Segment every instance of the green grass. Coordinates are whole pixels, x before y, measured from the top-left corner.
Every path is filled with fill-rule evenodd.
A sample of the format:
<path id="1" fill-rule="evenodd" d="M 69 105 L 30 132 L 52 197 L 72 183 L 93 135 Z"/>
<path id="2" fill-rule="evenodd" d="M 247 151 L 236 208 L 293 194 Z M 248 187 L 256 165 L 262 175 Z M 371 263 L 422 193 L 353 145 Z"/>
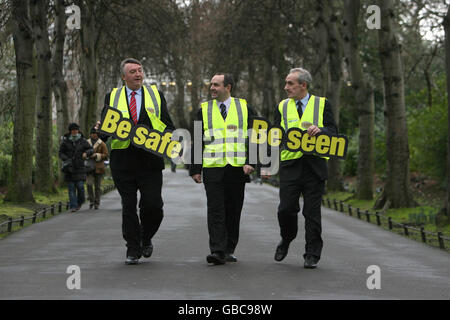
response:
<path id="1" fill-rule="evenodd" d="M 26 218 L 32 217 L 34 212 L 50 206 L 54 204 L 57 205 L 60 201 L 63 204 L 62 211 L 66 211 L 66 204 L 68 201 L 68 191 L 67 187 L 59 187 L 55 193 L 51 194 L 46 194 L 35 192 L 33 194 L 35 201 L 34 203 L 13 203 L 4 201 L 4 195 L 0 195 L 0 223 L 5 222 L 8 218 L 19 219 L 23 216 Z M 102 187 L 113 185 L 114 183 L 111 177 L 105 176 L 102 182 Z M 38 217 L 36 223 L 43 221 L 52 217 L 50 211 L 46 214 L 46 218 Z M 13 223 L 12 232 L 22 229 L 17 223 Z M 0 233 L 0 240 L 9 234 L 7 233 Z M 30 219 L 29 221 L 25 221 L 24 227 L 32 223 Z M 55 215 L 58 211 L 58 207 L 55 205 Z M 86 197 L 87 199 L 87 188 L 86 190 Z"/>
<path id="2" fill-rule="evenodd" d="M 40 193 L 32 193 L 35 199 L 35 203 L 19 203 L 5 202 L 2 196 L 0 200 L 0 221 L 5 220 L 9 217 L 16 218 L 20 217 L 22 214 L 26 217 L 31 216 L 35 210 L 39 210 L 45 207 L 50 206 L 53 204 L 57 204 L 60 201 L 64 203 L 68 201 L 68 193 L 67 188 L 58 188 L 56 193 L 47 195 Z"/>

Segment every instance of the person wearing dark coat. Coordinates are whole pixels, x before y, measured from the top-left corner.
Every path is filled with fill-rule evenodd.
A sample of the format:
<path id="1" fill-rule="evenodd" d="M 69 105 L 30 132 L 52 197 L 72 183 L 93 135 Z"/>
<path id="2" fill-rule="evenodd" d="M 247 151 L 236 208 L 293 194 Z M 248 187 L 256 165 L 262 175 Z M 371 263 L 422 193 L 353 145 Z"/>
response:
<path id="1" fill-rule="evenodd" d="M 93 152 L 92 146 L 89 144 L 80 131 L 79 125 L 75 123 L 71 123 L 69 126 L 69 132 L 63 136 L 59 151 L 59 158 L 63 161 L 62 170 L 65 174 L 65 180 L 68 185 L 68 189 L 71 213 L 80 209 L 85 200 L 84 183 L 86 179 L 86 172 L 84 160 L 91 156 Z"/>
<path id="2" fill-rule="evenodd" d="M 316 268 L 320 259 L 323 246 L 321 216 L 321 202 L 325 187 L 325 182 L 328 178 L 327 159 L 316 154 L 304 154 L 300 152 L 292 152 L 286 149 L 282 149 L 280 157 L 280 187 L 279 191 L 280 201 L 278 208 L 278 218 L 281 240 L 276 249 L 274 259 L 281 262 L 287 255 L 290 243 L 296 238 L 298 230 L 298 215 L 300 211 L 299 198 L 303 195 L 303 207 L 302 214 L 305 219 L 305 239 L 304 268 L 311 269 Z M 306 131 L 312 138 L 320 133 L 330 135 L 338 135 L 338 129 L 334 119 L 330 102 L 324 97 L 320 97 L 309 93 L 309 86 L 312 81 L 312 76 L 308 71 L 302 68 L 295 68 L 290 70 L 285 80 L 285 88 L 288 98 L 280 102 L 275 117 L 275 125 L 280 125 L 286 132 L 291 128 L 299 128 Z"/>
<path id="3" fill-rule="evenodd" d="M 130 140 L 122 141 L 113 138 L 111 142 L 110 165 L 112 176 L 122 201 L 122 234 L 127 246 L 125 265 L 137 265 L 141 257 L 150 258 L 153 252 L 153 245 L 152 240 L 159 228 L 164 216 L 162 193 L 163 178 L 162 171 L 165 167 L 163 158 L 133 145 Z M 160 132 L 176 130 L 171 119 L 163 92 L 158 90 L 156 85 L 143 85 L 144 73 L 142 63 L 138 60 L 131 58 L 126 58 L 120 63 L 121 75 L 125 85 L 121 87 L 112 89 L 105 97 L 105 105 L 102 111 L 103 116 L 109 106 L 121 111 L 123 117 L 131 120 L 134 126 L 142 125 Z M 109 137 L 101 134 L 100 139 L 106 142 Z M 99 120 L 94 128 L 99 129 L 101 124 Z"/>
<path id="4" fill-rule="evenodd" d="M 234 253 L 238 243 L 241 212 L 243 207 L 246 183 L 250 182 L 249 176 L 254 170 L 254 165 L 249 163 L 247 140 L 236 143 L 239 139 L 232 139 L 233 132 L 241 131 L 251 129 L 253 120 L 256 115 L 253 110 L 244 99 L 232 98 L 231 94 L 234 84 L 231 74 L 216 73 L 211 80 L 210 92 L 213 100 L 203 103 L 197 114 L 197 121 L 201 122 L 204 134 L 214 127 L 214 132 L 226 129 L 229 136 L 225 139 L 225 143 L 218 143 L 222 138 L 218 135 L 213 137 L 214 144 L 224 146 L 225 150 L 237 150 L 244 144 L 245 154 L 233 153 L 229 155 L 219 152 L 210 158 L 211 151 L 206 148 L 206 144 L 202 141 L 202 159 L 200 163 L 195 163 L 193 156 L 189 174 L 196 183 L 204 183 L 207 200 L 207 221 L 211 254 L 206 257 L 207 262 L 216 265 L 221 265 L 227 262 L 237 262 L 237 258 Z"/>

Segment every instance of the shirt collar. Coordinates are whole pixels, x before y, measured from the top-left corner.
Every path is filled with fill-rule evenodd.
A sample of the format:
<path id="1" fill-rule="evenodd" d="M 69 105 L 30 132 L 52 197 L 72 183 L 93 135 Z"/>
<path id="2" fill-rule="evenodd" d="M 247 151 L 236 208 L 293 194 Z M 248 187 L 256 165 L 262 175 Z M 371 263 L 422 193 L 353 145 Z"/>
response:
<path id="1" fill-rule="evenodd" d="M 222 102 L 218 101 L 217 101 L 219 106 L 219 108 L 222 103 L 225 104 L 227 111 L 231 103 L 231 96 L 226 100 Z"/>
<path id="2" fill-rule="evenodd" d="M 301 101 L 303 107 L 307 107 L 306 106 L 309 100 L 310 96 L 310 95 L 308 92 L 304 98 L 300 100 L 296 100 L 296 104 L 299 101 Z"/>
<path id="3" fill-rule="evenodd" d="M 134 90 L 132 90 L 126 86 L 127 94 L 127 96 L 130 96 L 133 91 Z M 136 94 L 137 95 L 141 95 L 142 89 L 143 88 L 139 88 L 141 89 L 135 90 Z"/>

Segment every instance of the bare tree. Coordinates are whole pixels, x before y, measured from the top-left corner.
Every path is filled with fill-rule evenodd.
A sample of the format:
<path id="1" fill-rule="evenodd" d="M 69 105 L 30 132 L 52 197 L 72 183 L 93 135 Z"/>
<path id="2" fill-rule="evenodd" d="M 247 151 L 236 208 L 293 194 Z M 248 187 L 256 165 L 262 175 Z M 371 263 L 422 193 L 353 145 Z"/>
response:
<path id="1" fill-rule="evenodd" d="M 379 38 L 379 54 L 382 67 L 385 92 L 387 161 L 387 177 L 385 187 L 382 194 L 375 204 L 376 209 L 400 208 L 401 207 L 412 207 L 417 205 L 413 198 L 410 186 L 409 157 L 409 151 L 407 130 L 405 100 L 404 95 L 404 77 L 401 56 L 401 51 L 395 29 L 393 6 L 393 0 L 379 0 L 378 3 L 381 9 L 381 17 L 382 25 L 378 32 Z"/>
<path id="2" fill-rule="evenodd" d="M 37 191 L 48 193 L 55 191 L 52 164 L 52 102 L 51 79 L 51 71 L 50 69 L 51 55 L 49 40 L 47 15 L 48 7 L 48 0 L 41 1 L 33 0 L 31 3 L 31 7 L 34 36 L 34 41 L 36 49 L 38 73 L 37 72 L 38 84 L 37 107 L 36 148 L 36 152 L 35 156 L 36 162 L 35 185 Z"/>
<path id="3" fill-rule="evenodd" d="M 327 91 L 329 73 L 328 52 L 328 37 L 327 26 L 329 23 L 329 18 L 330 10 L 328 2 L 325 0 L 318 0 L 314 6 L 316 19 L 314 26 L 315 33 L 313 38 L 313 42 L 316 53 L 314 65 L 312 72 L 314 76 L 314 91 L 317 95 L 324 96 L 326 95 Z"/>
<path id="4" fill-rule="evenodd" d="M 359 151 L 357 177 L 356 198 L 369 200 L 373 199 L 374 153 L 374 119 L 375 113 L 373 88 L 365 76 L 361 61 L 358 36 L 358 18 L 361 7 L 360 0 L 345 0 L 345 44 L 347 53 L 349 69 L 351 77 L 352 88 L 355 93 L 355 109 L 359 116 Z"/>
<path id="5" fill-rule="evenodd" d="M 23 2 L 19 0 L 14 0 L 12 3 L 12 15 L 14 22 L 13 33 L 14 45 L 16 56 L 17 88 L 17 101 L 14 116 L 14 130 L 11 178 L 6 199 L 4 200 L 16 202 L 34 202 L 32 191 L 33 137 L 33 132 L 35 125 L 35 106 L 36 96 L 35 79 L 36 75 L 33 60 L 33 41 L 32 26 L 30 16 L 30 8 L 28 2 Z"/>
<path id="6" fill-rule="evenodd" d="M 62 135 L 63 136 L 68 127 L 69 122 L 68 109 L 67 85 L 65 80 L 63 71 L 64 65 L 64 53 L 65 31 L 66 20 L 65 11 L 64 0 L 55 0 L 54 8 L 55 12 L 55 16 L 53 40 L 54 41 L 52 57 L 52 87 L 56 105 L 57 127 L 57 135 L 59 139 Z"/>
<path id="7" fill-rule="evenodd" d="M 80 112 L 80 126 L 83 133 L 88 133 L 91 126 L 95 123 L 97 116 L 98 83 L 97 60 L 97 47 L 101 33 L 101 24 L 98 17 L 103 7 L 103 2 L 91 0 L 84 1 L 78 0 L 74 2 L 80 7 L 81 15 L 80 37 L 81 43 L 81 64 L 82 90 L 82 98 Z"/>
<path id="8" fill-rule="evenodd" d="M 327 11 L 328 17 L 326 18 L 327 28 L 327 36 L 329 63 L 329 83 L 326 95 L 331 104 L 335 122 L 339 127 L 340 101 L 343 74 L 342 70 L 343 54 L 343 41 L 337 25 L 338 16 L 336 15 L 337 8 L 331 0 L 327 0 L 326 4 L 329 8 Z M 328 169 L 329 177 L 327 183 L 327 190 L 342 191 L 343 189 L 343 182 L 341 170 L 341 160 L 335 159 L 330 159 L 328 163 Z"/>
<path id="9" fill-rule="evenodd" d="M 439 213 L 437 218 L 440 223 L 444 224 L 450 222 L 450 130 L 448 130 L 447 135 L 447 177 L 446 196 L 445 203 L 443 209 Z M 445 55 L 446 67 L 447 89 L 447 96 L 450 97 L 450 6 L 444 19 L 443 24 L 445 32 Z M 450 99 L 447 97 L 448 109 L 448 128 L 450 128 Z"/>

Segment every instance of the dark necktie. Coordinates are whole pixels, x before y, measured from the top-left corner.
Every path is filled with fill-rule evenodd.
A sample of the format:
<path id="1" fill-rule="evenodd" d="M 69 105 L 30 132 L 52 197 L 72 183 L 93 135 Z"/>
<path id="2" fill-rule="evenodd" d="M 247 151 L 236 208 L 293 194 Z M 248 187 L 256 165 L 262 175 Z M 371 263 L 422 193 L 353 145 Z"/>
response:
<path id="1" fill-rule="evenodd" d="M 224 120 L 225 120 L 227 115 L 226 111 L 226 107 L 224 103 L 223 102 L 220 106 L 221 114 Z"/>
<path id="2" fill-rule="evenodd" d="M 136 101 L 135 96 L 136 92 L 133 91 L 131 94 L 130 105 L 130 111 L 134 124 L 137 124 L 138 119 L 137 118 L 137 114 Z"/>
<path id="3" fill-rule="evenodd" d="M 299 116 L 299 118 L 301 118 L 303 113 L 302 104 L 303 103 L 299 100 L 295 103 L 297 104 L 297 108 Z"/>

